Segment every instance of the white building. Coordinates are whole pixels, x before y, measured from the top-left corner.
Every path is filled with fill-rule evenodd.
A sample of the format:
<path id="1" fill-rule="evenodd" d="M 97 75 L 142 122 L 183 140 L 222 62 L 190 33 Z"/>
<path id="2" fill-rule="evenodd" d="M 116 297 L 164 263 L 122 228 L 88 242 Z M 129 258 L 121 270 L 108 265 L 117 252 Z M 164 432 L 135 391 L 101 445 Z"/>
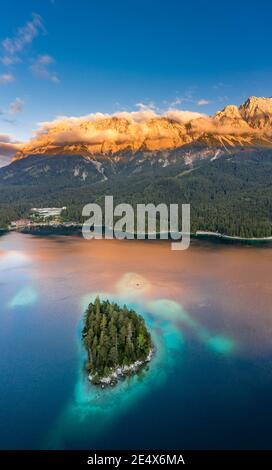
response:
<path id="1" fill-rule="evenodd" d="M 61 208 L 32 208 L 31 211 L 33 214 L 44 218 L 60 216 L 61 212 L 67 208 L 65 206 Z"/>

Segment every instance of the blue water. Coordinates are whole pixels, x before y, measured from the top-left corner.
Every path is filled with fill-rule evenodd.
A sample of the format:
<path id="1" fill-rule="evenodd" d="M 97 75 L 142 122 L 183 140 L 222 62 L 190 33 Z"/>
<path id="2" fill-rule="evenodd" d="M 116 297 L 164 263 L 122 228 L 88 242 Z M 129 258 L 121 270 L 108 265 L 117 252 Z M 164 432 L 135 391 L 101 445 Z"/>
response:
<path id="1" fill-rule="evenodd" d="M 271 359 L 272 355 L 271 334 L 272 328 L 271 249 L 248 247 L 222 247 L 196 241 L 187 252 L 172 252 L 167 244 L 158 242 L 92 241 L 92 245 L 78 237 L 54 237 L 42 238 L 13 233 L 0 237 L 0 374 L 0 448 L 36 449 L 97 449 L 132 448 L 150 449 L 271 448 L 272 409 L 270 403 L 272 391 Z M 85 352 L 81 342 L 81 325 L 84 308 L 98 294 L 133 307 L 145 317 L 156 346 L 156 353 L 150 365 L 138 375 L 119 383 L 116 387 L 103 390 L 90 384 L 84 371 Z"/>

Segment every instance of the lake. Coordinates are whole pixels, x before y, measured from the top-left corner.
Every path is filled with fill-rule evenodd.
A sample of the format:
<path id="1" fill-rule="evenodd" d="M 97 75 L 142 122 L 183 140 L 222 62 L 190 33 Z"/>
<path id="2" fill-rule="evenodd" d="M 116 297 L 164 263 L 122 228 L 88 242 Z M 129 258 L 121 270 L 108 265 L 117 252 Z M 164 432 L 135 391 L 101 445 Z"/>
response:
<path id="1" fill-rule="evenodd" d="M 76 236 L 58 236 L 38 237 L 12 232 L 0 237 L 0 375 L 0 448 L 5 449 L 257 449 L 272 449 L 272 366 L 272 248 L 264 247 L 227 245 L 195 240 L 187 251 L 171 251 L 168 241 L 85 240 Z M 156 346 L 156 352 L 151 364 L 137 375 L 121 382 L 115 387 L 103 390 L 88 383 L 84 369 L 85 353 L 81 340 L 82 317 L 88 304 L 97 294 L 134 308 L 144 316 Z"/>

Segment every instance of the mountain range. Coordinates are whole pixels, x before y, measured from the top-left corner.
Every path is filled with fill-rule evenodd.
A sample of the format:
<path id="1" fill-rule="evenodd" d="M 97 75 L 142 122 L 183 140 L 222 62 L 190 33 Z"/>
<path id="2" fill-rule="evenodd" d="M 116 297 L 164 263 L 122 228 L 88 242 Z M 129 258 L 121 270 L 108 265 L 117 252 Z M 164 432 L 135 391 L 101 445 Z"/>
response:
<path id="1" fill-rule="evenodd" d="M 211 117 L 190 112 L 170 111 L 159 116 L 152 111 L 129 113 L 120 113 L 112 115 L 97 114 L 79 118 L 64 118 L 42 124 L 36 135 L 15 154 L 12 163 L 0 169 L 0 226 L 7 223 L 13 218 L 27 214 L 31 206 L 50 205 L 67 206 L 67 217 L 79 220 L 83 204 L 94 201 L 100 202 L 105 193 L 113 195 L 117 201 L 135 204 L 139 202 L 191 203 L 192 222 L 194 229 L 216 230 L 233 235 L 269 236 L 272 232 L 272 98 L 251 97 L 240 106 L 229 105 Z"/>
<path id="2" fill-rule="evenodd" d="M 174 110 L 158 116 L 153 111 L 130 113 L 120 113 L 110 116 L 99 113 L 79 118 L 65 118 L 43 124 L 36 136 L 32 139 L 15 155 L 14 160 L 25 158 L 32 154 L 74 154 L 89 157 L 97 155 L 107 157 L 118 164 L 123 152 L 134 154 L 138 152 L 152 152 L 176 149 L 192 143 L 200 143 L 209 147 L 220 146 L 224 147 L 249 146 L 265 146 L 272 147 L 272 98 L 263 98 L 251 97 L 240 106 L 229 105 L 211 117 L 199 114 Z"/>

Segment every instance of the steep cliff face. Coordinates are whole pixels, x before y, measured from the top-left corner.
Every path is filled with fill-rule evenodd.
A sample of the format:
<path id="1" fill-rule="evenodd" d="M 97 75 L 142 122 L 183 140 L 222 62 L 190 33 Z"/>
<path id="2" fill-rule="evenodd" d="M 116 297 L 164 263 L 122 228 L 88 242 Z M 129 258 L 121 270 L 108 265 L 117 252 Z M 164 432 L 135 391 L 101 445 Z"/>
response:
<path id="1" fill-rule="evenodd" d="M 212 117 L 188 114 L 187 118 L 181 114 L 166 113 L 161 116 L 153 115 L 140 118 L 131 114 L 107 116 L 99 114 L 93 116 L 78 118 L 66 118 L 47 123 L 38 131 L 36 136 L 25 145 L 15 156 L 15 160 L 21 159 L 33 154 L 63 155 L 76 154 L 86 156 L 99 155 L 99 158 L 119 154 L 121 159 L 122 152 L 130 152 L 134 154 L 139 151 L 157 151 L 177 148 L 193 142 L 201 142 L 208 146 L 272 146 L 272 98 L 263 98 L 251 97 L 239 107 L 232 105 L 227 106 Z"/>
<path id="2" fill-rule="evenodd" d="M 250 132 L 250 126 L 243 118 L 238 107 L 234 105 L 228 105 L 221 111 L 215 114 L 214 118 L 214 122 L 220 127 L 229 127 L 230 133 L 238 132 L 239 133 Z"/>
<path id="3" fill-rule="evenodd" d="M 265 130 L 272 132 L 272 98 L 264 98 L 250 97 L 246 102 L 239 107 L 239 111 L 244 120 L 254 129 Z"/>

